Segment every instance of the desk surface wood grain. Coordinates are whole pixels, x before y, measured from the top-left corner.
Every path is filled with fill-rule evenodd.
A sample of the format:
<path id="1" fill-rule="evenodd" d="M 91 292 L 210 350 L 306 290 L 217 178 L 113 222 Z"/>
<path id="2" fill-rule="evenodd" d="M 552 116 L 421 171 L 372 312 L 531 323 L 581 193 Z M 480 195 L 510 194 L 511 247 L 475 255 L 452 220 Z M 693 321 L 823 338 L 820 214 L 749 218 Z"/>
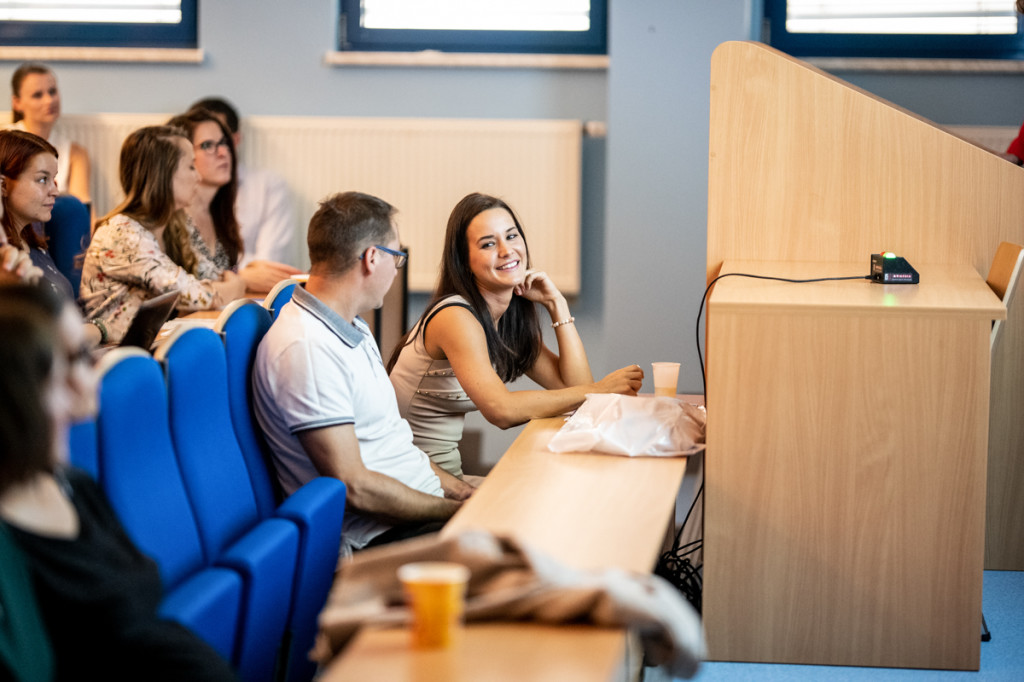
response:
<path id="1" fill-rule="evenodd" d="M 545 552 L 568 565 L 583 569 L 619 568 L 646 573 L 652 570 L 673 516 L 675 501 L 686 466 L 686 458 L 639 458 L 550 452 L 546 445 L 565 420 L 559 417 L 534 421 L 528 424 L 482 485 L 442 531 L 445 536 L 475 527 L 510 535 Z M 435 682 L 528 680 L 532 682 L 573 682 L 621 678 L 627 661 L 626 631 L 585 626 L 551 626 L 532 623 L 482 623 L 465 626 L 460 642 L 447 651 L 418 651 L 410 648 L 408 629 L 368 630 L 359 633 L 343 654 L 328 667 L 322 678 L 325 682 L 372 679 Z M 700 402 L 697 396 L 680 396 L 692 402 Z"/>
<path id="2" fill-rule="evenodd" d="M 826 312 L 831 315 L 861 314 L 867 312 L 876 315 L 932 315 L 941 314 L 989 319 L 1006 319 L 1006 308 L 971 265 L 964 264 L 912 264 L 920 275 L 920 285 L 880 284 L 864 279 L 797 283 L 732 276 L 720 280 L 716 285 L 708 308 L 778 315 L 779 309 L 816 314 Z M 721 274 L 740 273 L 782 278 L 801 279 L 867 276 L 870 265 L 866 256 L 863 263 L 817 263 L 728 260 L 723 265 Z"/>
<path id="3" fill-rule="evenodd" d="M 543 551 L 566 564 L 581 569 L 619 568 L 646 573 L 652 570 L 672 515 L 676 497 L 686 466 L 686 458 L 622 457 L 597 454 L 553 453 L 546 446 L 565 421 L 560 417 L 531 421 L 470 499 L 441 532 L 448 536 L 470 528 L 482 528 L 498 534 L 508 534 Z"/>
<path id="4" fill-rule="evenodd" d="M 325 682 L 377 680 L 421 682 L 507 682 L 511 680 L 537 682 L 587 682 L 611 680 L 621 668 L 626 654 L 626 638 L 622 630 L 582 626 L 555 626 L 530 623 L 483 623 L 466 627 L 451 648 L 438 650 L 418 650 L 410 647 L 410 632 L 404 628 L 362 631 L 345 651 L 344 655 L 331 664 L 322 677 Z"/>

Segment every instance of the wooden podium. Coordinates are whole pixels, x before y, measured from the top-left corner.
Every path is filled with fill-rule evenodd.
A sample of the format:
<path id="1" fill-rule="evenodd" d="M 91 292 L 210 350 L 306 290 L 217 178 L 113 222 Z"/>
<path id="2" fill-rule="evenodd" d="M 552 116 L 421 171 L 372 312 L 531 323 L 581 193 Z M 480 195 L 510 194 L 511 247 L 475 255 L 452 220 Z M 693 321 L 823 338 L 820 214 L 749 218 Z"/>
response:
<path id="1" fill-rule="evenodd" d="M 981 280 L 1001 240 L 1024 243 L 1024 170 L 904 110 L 759 43 L 724 43 L 712 57 L 709 168 L 708 281 L 726 270 L 799 277 L 868 274 L 869 254 L 887 249 L 905 257 L 923 273 L 920 286 L 884 286 L 861 281 L 812 285 L 767 283 L 731 277 L 717 284 L 709 299 L 707 338 L 708 449 L 706 475 L 704 614 L 711 659 L 977 669 L 982 568 L 1024 568 L 1024 506 L 1010 502 L 1024 487 L 1024 398 L 1024 297 L 1014 300 L 1000 344 L 991 355 L 983 342 L 990 321 L 1006 313 Z M 882 392 L 885 385 L 909 387 L 909 396 Z"/>

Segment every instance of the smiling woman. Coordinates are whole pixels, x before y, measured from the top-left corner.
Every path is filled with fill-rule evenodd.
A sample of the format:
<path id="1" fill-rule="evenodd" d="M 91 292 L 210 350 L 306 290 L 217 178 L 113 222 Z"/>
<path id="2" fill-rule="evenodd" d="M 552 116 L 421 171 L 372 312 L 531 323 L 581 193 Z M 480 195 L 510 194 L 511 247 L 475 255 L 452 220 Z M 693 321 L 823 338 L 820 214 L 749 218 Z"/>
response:
<path id="1" fill-rule="evenodd" d="M 479 409 L 487 420 L 503 429 L 537 418 L 554 416 L 579 407 L 587 393 L 636 394 L 644 375 L 636 364 L 622 368 L 595 382 L 566 300 L 546 273 L 530 269 L 530 257 L 524 230 L 512 209 L 500 198 L 471 193 L 455 206 L 447 224 L 439 283 L 425 314 L 394 351 L 388 368 L 402 415 L 413 429 L 414 443 L 431 457 L 435 464 L 456 476 L 463 477 L 459 447 L 466 413 Z M 557 354 L 544 344 L 535 303 L 548 311 L 557 342 Z M 546 390 L 509 391 L 506 385 L 524 374 Z"/>

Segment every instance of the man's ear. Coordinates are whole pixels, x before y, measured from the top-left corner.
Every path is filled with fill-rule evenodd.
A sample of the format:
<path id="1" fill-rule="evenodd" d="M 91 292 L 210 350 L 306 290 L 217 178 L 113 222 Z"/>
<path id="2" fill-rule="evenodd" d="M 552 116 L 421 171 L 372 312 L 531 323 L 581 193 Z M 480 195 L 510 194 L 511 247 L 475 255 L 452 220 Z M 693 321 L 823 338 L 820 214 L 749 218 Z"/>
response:
<path id="1" fill-rule="evenodd" d="M 379 262 L 378 258 L 379 256 L 378 250 L 375 247 L 371 246 L 364 251 L 361 260 L 360 258 L 365 273 L 370 274 L 374 272 Z"/>

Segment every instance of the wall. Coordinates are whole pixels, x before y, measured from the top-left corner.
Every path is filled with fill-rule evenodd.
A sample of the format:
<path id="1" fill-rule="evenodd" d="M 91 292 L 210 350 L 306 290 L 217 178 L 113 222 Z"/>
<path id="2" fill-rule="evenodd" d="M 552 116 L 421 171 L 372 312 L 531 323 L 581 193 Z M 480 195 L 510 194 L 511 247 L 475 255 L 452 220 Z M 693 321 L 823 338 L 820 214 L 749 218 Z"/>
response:
<path id="1" fill-rule="evenodd" d="M 651 360 L 682 360 L 681 391 L 701 392 L 694 327 L 704 285 L 706 212 L 709 59 L 713 48 L 724 40 L 746 39 L 758 33 L 759 0 L 619 0 L 610 4 L 610 72 L 465 69 L 430 69 L 323 66 L 323 55 L 333 45 L 337 1 L 218 0 L 200 3 L 200 42 L 207 56 L 203 65 L 56 64 L 66 112 L 175 112 L 201 96 L 217 93 L 231 98 L 245 115 L 316 115 L 410 117 L 572 118 L 608 121 L 608 140 L 586 140 L 584 152 L 583 247 L 583 294 L 571 304 L 597 375 L 634 362 L 648 369 Z M 839 74 L 857 84 L 942 124 L 1015 125 L 1024 117 L 1024 76 Z M 514 434 L 471 421 L 485 432 L 483 447 L 489 461 L 503 451 Z M 8 79 L 16 64 L 2 63 L 0 78 Z M 424 302 L 420 297 L 411 306 L 418 313 Z"/>

